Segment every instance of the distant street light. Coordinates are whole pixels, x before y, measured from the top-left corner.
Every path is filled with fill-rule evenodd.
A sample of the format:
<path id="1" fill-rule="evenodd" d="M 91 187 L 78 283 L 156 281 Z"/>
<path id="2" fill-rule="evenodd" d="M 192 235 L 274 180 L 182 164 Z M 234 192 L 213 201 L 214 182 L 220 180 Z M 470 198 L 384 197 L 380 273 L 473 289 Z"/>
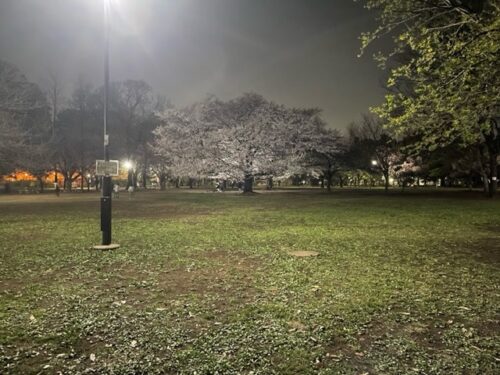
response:
<path id="1" fill-rule="evenodd" d="M 132 186 L 134 189 L 135 185 L 133 175 L 133 173 L 134 165 L 132 161 L 128 160 L 127 159 L 124 163 L 124 166 L 127 172 L 127 189 Z"/>
<path id="2" fill-rule="evenodd" d="M 378 164 L 377 160 L 372 160 L 371 162 L 372 166 L 377 166 Z"/>
<path id="3" fill-rule="evenodd" d="M 133 165 L 131 161 L 127 160 L 128 161 L 125 161 L 123 165 L 124 165 L 124 166 L 127 171 L 133 168 Z"/>

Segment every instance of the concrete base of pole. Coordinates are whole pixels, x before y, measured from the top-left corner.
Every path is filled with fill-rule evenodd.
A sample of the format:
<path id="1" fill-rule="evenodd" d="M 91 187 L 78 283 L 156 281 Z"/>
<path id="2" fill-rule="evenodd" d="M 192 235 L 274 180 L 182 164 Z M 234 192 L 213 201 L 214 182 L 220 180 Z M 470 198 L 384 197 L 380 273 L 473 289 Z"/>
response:
<path id="1" fill-rule="evenodd" d="M 97 245 L 93 246 L 93 249 L 98 250 L 112 250 L 117 249 L 121 246 L 118 244 L 110 244 L 108 245 Z"/>

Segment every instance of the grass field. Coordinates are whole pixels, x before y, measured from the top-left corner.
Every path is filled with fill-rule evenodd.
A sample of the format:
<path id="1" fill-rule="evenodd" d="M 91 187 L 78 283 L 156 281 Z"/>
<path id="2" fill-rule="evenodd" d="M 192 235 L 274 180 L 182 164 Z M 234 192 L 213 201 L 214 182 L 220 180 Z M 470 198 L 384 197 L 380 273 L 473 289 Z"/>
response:
<path id="1" fill-rule="evenodd" d="M 98 252 L 90 248 L 100 242 L 98 196 L 94 194 L 76 194 L 0 197 L 0 374 L 58 373 L 135 374 L 498 374 L 500 369 L 500 255 L 500 200 L 487 200 L 472 193 L 427 194 L 415 193 L 386 195 L 379 191 L 321 193 L 317 190 L 259 194 L 244 196 L 231 193 L 180 192 L 138 193 L 132 201 L 125 196 L 114 202 L 114 239 L 122 248 L 111 252 Z M 287 253 L 297 250 L 312 250 L 320 253 L 314 258 L 294 258 Z"/>

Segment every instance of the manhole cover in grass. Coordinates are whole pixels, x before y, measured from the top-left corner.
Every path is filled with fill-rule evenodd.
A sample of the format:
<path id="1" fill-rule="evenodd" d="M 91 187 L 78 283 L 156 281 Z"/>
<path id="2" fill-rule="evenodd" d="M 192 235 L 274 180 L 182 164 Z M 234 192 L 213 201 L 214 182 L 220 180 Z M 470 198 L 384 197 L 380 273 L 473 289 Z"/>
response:
<path id="1" fill-rule="evenodd" d="M 296 251 L 292 252 L 287 253 L 292 256 L 299 257 L 315 257 L 319 255 L 319 253 L 318 252 L 310 251 Z"/>

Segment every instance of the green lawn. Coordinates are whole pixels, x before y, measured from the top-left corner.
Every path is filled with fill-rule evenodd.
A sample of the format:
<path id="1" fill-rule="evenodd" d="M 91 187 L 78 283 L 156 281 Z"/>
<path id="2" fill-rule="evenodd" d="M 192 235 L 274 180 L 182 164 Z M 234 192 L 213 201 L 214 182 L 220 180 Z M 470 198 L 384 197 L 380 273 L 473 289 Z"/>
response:
<path id="1" fill-rule="evenodd" d="M 90 247 L 100 242 L 98 196 L 94 194 L 74 194 L 0 197 L 0 374 L 58 373 L 144 374 L 499 374 L 500 365 L 500 269 L 500 200 L 488 200 L 472 193 L 414 193 L 385 195 L 379 191 L 321 193 L 317 190 L 257 194 L 250 196 L 227 193 L 188 192 L 138 193 L 132 201 L 125 195 L 114 201 L 114 239 L 122 248 L 112 252 L 97 252 Z M 294 258 L 287 253 L 297 250 L 314 250 L 321 254 L 315 258 Z"/>

